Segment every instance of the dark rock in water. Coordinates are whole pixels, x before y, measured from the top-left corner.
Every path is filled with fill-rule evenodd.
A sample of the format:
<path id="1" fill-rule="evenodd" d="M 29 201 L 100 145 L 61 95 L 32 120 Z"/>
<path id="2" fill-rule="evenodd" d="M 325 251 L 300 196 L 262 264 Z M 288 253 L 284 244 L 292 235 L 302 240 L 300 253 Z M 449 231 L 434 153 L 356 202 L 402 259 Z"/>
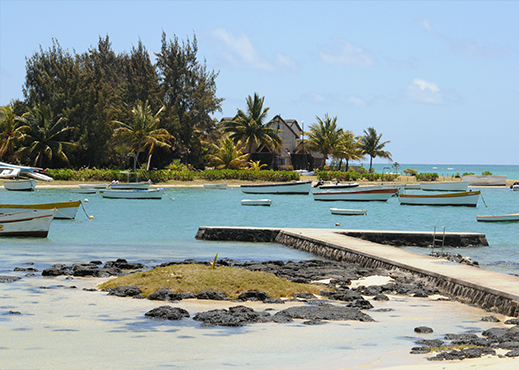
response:
<path id="1" fill-rule="evenodd" d="M 412 354 L 425 354 L 430 352 L 431 350 L 427 347 L 413 347 L 410 352 Z"/>
<path id="2" fill-rule="evenodd" d="M 378 301 L 388 301 L 389 299 L 386 295 L 382 294 L 378 294 L 374 296 L 373 300 Z"/>
<path id="3" fill-rule="evenodd" d="M 317 306 L 330 306 L 332 305 L 329 301 L 325 300 L 316 299 L 312 299 L 312 300 L 307 301 L 307 304 Z"/>
<path id="4" fill-rule="evenodd" d="M 145 315 L 146 318 L 153 318 L 163 320 L 179 320 L 190 317 L 189 312 L 184 309 L 177 307 L 165 306 L 161 306 L 147 312 Z"/>
<path id="5" fill-rule="evenodd" d="M 498 349 L 499 348 L 506 349 L 514 349 L 512 350 L 518 349 L 519 351 L 519 342 L 515 341 L 512 341 L 508 342 L 501 342 L 497 344 Z"/>
<path id="6" fill-rule="evenodd" d="M 339 301 L 351 302 L 356 300 L 363 299 L 362 295 L 358 292 L 349 290 L 342 293 L 332 293 L 328 295 L 328 298 L 331 299 Z"/>
<path id="7" fill-rule="evenodd" d="M 374 321 L 370 316 L 363 313 L 359 309 L 339 306 L 329 305 L 331 306 L 300 306 L 288 308 L 277 313 L 273 316 L 286 316 L 294 319 L 317 320 L 332 320 L 336 321 L 349 320 L 353 320 L 365 322 L 370 322 Z"/>
<path id="8" fill-rule="evenodd" d="M 227 294 L 211 290 L 205 290 L 196 295 L 197 300 L 198 299 L 213 300 L 229 300 L 226 295 Z"/>
<path id="9" fill-rule="evenodd" d="M 307 321 L 304 321 L 303 324 L 306 325 L 321 325 L 325 323 L 324 321 L 320 320 L 311 320 Z"/>
<path id="10" fill-rule="evenodd" d="M 424 298 L 428 297 L 428 295 L 424 290 L 420 290 L 416 292 L 413 295 L 413 297 Z"/>
<path id="11" fill-rule="evenodd" d="M 488 316 L 483 316 L 481 319 L 481 321 L 488 322 L 499 322 L 501 321 L 494 316 L 492 315 Z"/>
<path id="12" fill-rule="evenodd" d="M 0 283 L 11 283 L 17 281 L 22 279 L 20 277 L 12 276 L 0 276 Z"/>
<path id="13" fill-rule="evenodd" d="M 429 327 L 423 326 L 421 326 L 414 328 L 414 330 L 417 333 L 425 334 L 429 333 L 433 333 L 433 329 Z"/>
<path id="14" fill-rule="evenodd" d="M 497 353 L 493 349 L 486 347 L 481 348 L 467 348 L 460 350 L 454 350 L 447 352 L 442 352 L 433 357 L 426 358 L 430 361 L 455 360 L 462 360 L 468 358 L 478 358 L 485 355 L 494 355 Z"/>
<path id="15" fill-rule="evenodd" d="M 21 315 L 21 312 L 17 311 L 14 311 L 13 310 L 9 311 L 9 314 L 12 315 Z"/>
<path id="16" fill-rule="evenodd" d="M 171 301 L 179 301 L 183 299 L 183 295 L 175 293 L 166 288 L 161 288 L 156 291 L 148 296 L 149 301 L 150 300 Z"/>
<path id="17" fill-rule="evenodd" d="M 93 265 L 102 265 L 102 261 L 96 260 L 88 262 Z"/>
<path id="18" fill-rule="evenodd" d="M 506 328 L 493 328 L 483 331 L 482 335 L 486 337 L 488 337 L 488 339 L 495 340 L 500 337 L 506 333 L 508 329 Z"/>
<path id="19" fill-rule="evenodd" d="M 373 308 L 372 304 L 368 301 L 362 298 L 363 299 L 358 299 L 352 302 L 347 303 L 347 307 L 362 309 L 369 309 Z"/>
<path id="20" fill-rule="evenodd" d="M 443 345 L 445 343 L 441 340 L 437 339 L 430 340 L 423 339 L 416 341 L 416 345 L 417 344 L 429 347 L 439 347 Z"/>
<path id="21" fill-rule="evenodd" d="M 133 297 L 141 294 L 142 292 L 139 287 L 133 286 L 120 286 L 115 288 L 107 289 L 109 295 L 114 295 L 120 297 Z"/>
<path id="22" fill-rule="evenodd" d="M 15 267 L 13 271 L 18 272 L 38 272 L 38 270 L 34 268 L 28 267 L 30 268 L 19 267 Z"/>
<path id="23" fill-rule="evenodd" d="M 271 297 L 266 294 L 265 292 L 255 291 L 248 291 L 243 293 L 242 293 L 238 296 L 238 300 L 245 301 L 264 301 L 271 298 Z"/>
<path id="24" fill-rule="evenodd" d="M 505 354 L 506 357 L 519 357 L 519 350 L 515 350 L 511 351 Z"/>
<path id="25" fill-rule="evenodd" d="M 107 261 L 104 267 L 105 269 L 110 268 L 115 268 L 123 270 L 137 270 L 141 269 L 146 268 L 146 266 L 140 263 L 128 263 L 128 261 L 124 259 L 118 259 L 115 261 Z"/>
<path id="26" fill-rule="evenodd" d="M 453 341 L 451 340 L 469 341 L 475 339 L 476 339 L 479 337 L 475 334 L 471 333 L 455 334 L 449 333 L 445 335 L 445 339 Z"/>
<path id="27" fill-rule="evenodd" d="M 266 322 L 272 321 L 272 316 L 265 312 L 257 312 L 250 308 L 243 306 L 235 306 L 228 309 L 221 309 L 211 310 L 206 312 L 198 313 L 193 317 L 194 320 L 203 322 L 203 326 L 217 326 L 240 327 L 251 323 Z"/>
<path id="28" fill-rule="evenodd" d="M 513 318 L 515 319 L 510 319 L 505 321 L 505 324 L 514 325 L 519 325 L 519 318 Z"/>

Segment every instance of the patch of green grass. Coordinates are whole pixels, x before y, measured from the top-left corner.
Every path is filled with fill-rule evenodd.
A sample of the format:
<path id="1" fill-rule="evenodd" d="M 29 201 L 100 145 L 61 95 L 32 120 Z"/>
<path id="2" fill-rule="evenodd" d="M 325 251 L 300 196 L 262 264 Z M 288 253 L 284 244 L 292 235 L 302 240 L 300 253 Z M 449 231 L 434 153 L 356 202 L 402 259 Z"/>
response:
<path id="1" fill-rule="evenodd" d="M 318 285 L 294 283 L 282 278 L 278 278 L 274 274 L 257 271 L 250 271 L 245 269 L 220 266 L 214 269 L 210 266 L 198 264 L 189 264 L 185 265 L 176 265 L 155 268 L 151 270 L 118 277 L 98 285 L 99 289 L 107 289 L 119 286 L 138 286 L 146 297 L 161 288 L 167 288 L 176 293 L 189 292 L 197 294 L 204 290 L 212 290 L 224 293 L 231 299 L 237 299 L 240 294 L 247 291 L 261 291 L 273 298 L 290 298 L 296 293 L 306 293 L 318 294 L 322 290 L 327 290 L 326 288 Z"/>

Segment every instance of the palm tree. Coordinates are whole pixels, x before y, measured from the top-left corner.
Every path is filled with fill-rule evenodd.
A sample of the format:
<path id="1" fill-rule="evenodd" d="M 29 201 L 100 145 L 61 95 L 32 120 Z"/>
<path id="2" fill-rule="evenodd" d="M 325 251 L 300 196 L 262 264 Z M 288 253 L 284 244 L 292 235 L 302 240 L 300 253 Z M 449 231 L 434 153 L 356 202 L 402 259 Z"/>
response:
<path id="1" fill-rule="evenodd" d="M 360 137 L 355 136 L 352 131 L 348 130 L 341 132 L 339 140 L 339 144 L 333 153 L 333 156 L 340 159 L 339 170 L 340 170 L 342 164 L 342 160 L 345 159 L 346 163 L 346 173 L 349 169 L 349 161 L 352 160 L 354 161 L 363 158 L 362 150 L 360 148 Z"/>
<path id="2" fill-rule="evenodd" d="M 383 150 L 386 144 L 390 143 L 390 141 L 381 142 L 382 134 L 378 135 L 376 131 L 373 127 L 368 127 L 367 130 L 364 130 L 364 136 L 361 137 L 360 146 L 363 153 L 370 156 L 370 165 L 369 172 L 373 171 L 372 170 L 372 164 L 373 158 L 379 157 L 388 159 L 388 160 L 392 161 L 392 154 L 388 151 Z"/>
<path id="3" fill-rule="evenodd" d="M 17 146 L 24 137 L 24 133 L 28 131 L 29 127 L 25 125 L 21 125 L 21 118 L 15 115 L 12 104 L 0 107 L 0 159 L 13 160 L 15 156 Z"/>
<path id="4" fill-rule="evenodd" d="M 64 140 L 67 133 L 75 128 L 64 126 L 67 118 L 61 117 L 55 122 L 49 106 L 42 104 L 37 104 L 27 112 L 19 119 L 28 127 L 24 128 L 23 146 L 17 151 L 17 155 L 30 157 L 34 156 L 33 165 L 41 167 L 43 162 L 43 158 L 47 157 L 51 162 L 56 155 L 68 164 L 69 160 L 65 151 L 73 148 L 77 145 Z"/>
<path id="5" fill-rule="evenodd" d="M 255 152 L 259 146 L 263 144 L 269 149 L 276 150 L 281 147 L 282 142 L 277 129 L 269 127 L 274 121 L 270 121 L 265 123 L 267 114 L 269 107 L 263 109 L 264 97 L 260 98 L 256 92 L 253 97 L 250 96 L 246 99 L 247 103 L 247 113 L 239 109 L 237 115 L 232 121 L 225 122 L 224 132 L 229 133 L 230 137 L 235 143 L 242 142 L 246 152 L 251 154 Z"/>
<path id="6" fill-rule="evenodd" d="M 342 128 L 337 128 L 337 116 L 331 119 L 326 113 L 323 121 L 319 116 L 316 116 L 317 122 L 310 125 L 310 130 L 307 143 L 309 149 L 322 153 L 324 157 L 324 161 L 322 167 L 323 169 L 327 158 L 340 146 L 340 139 L 343 132 Z"/>
<path id="7" fill-rule="evenodd" d="M 164 106 L 153 116 L 148 101 L 144 102 L 138 101 L 131 112 L 132 116 L 132 123 L 125 123 L 118 121 L 112 121 L 119 126 L 115 131 L 114 135 L 118 136 L 131 143 L 130 148 L 134 158 L 133 170 L 136 171 L 138 159 L 141 152 L 147 149 L 148 153 L 147 158 L 147 170 L 149 170 L 151 158 L 154 150 L 157 147 L 171 148 L 172 147 L 169 141 L 173 137 L 166 129 L 158 127 L 160 122 L 159 116 L 164 111 Z"/>
<path id="8" fill-rule="evenodd" d="M 240 143 L 234 144 L 233 140 L 228 137 L 224 137 L 220 142 L 220 146 L 212 144 L 213 149 L 215 150 L 215 154 L 209 155 L 207 156 L 210 162 L 214 164 L 217 169 L 241 169 L 246 167 L 249 154 L 243 154 L 239 147 L 241 147 Z"/>

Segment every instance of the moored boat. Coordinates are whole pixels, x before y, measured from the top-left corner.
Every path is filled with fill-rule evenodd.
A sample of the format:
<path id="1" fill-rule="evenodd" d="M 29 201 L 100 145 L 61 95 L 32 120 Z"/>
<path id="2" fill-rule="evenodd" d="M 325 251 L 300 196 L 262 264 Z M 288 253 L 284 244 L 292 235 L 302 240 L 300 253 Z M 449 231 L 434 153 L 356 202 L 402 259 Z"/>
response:
<path id="1" fill-rule="evenodd" d="M 74 193 L 85 194 L 95 194 L 98 190 L 99 189 L 91 188 L 93 189 L 85 188 L 74 189 L 76 188 L 69 190 Z"/>
<path id="2" fill-rule="evenodd" d="M 11 191 L 32 191 L 36 188 L 37 180 L 31 179 L 21 179 L 19 180 L 5 180 L 3 184 L 5 189 Z"/>
<path id="3" fill-rule="evenodd" d="M 103 183 L 101 184 L 78 184 L 79 188 L 84 189 L 105 189 L 108 185 L 107 183 Z"/>
<path id="4" fill-rule="evenodd" d="M 359 186 L 359 183 L 339 183 L 341 182 L 333 183 L 329 183 L 327 184 L 321 181 L 314 186 L 314 187 L 319 189 L 326 190 L 337 190 L 354 188 Z"/>
<path id="5" fill-rule="evenodd" d="M 0 204 L 0 213 L 6 213 L 22 211 L 33 210 L 39 210 L 58 209 L 54 217 L 56 219 L 74 219 L 76 215 L 78 209 L 81 204 L 81 201 L 67 201 L 63 202 L 42 203 L 32 204 Z"/>
<path id="6" fill-rule="evenodd" d="M 469 186 L 506 186 L 506 182 L 507 176 L 505 175 L 464 175 L 461 179 L 465 182 L 469 182 Z"/>
<path id="7" fill-rule="evenodd" d="M 469 182 L 461 181 L 450 181 L 448 182 L 439 182 L 421 183 L 420 186 L 421 190 L 428 191 L 454 191 L 467 192 L 469 184 Z"/>
<path id="8" fill-rule="evenodd" d="M 386 201 L 398 192 L 399 188 L 395 187 L 378 187 L 369 187 L 363 188 L 361 187 L 348 190 L 338 191 L 321 191 L 313 193 L 314 200 L 319 201 Z"/>
<path id="9" fill-rule="evenodd" d="M 206 189 L 226 189 L 228 184 L 226 183 L 217 183 L 215 184 L 205 184 L 202 186 Z"/>
<path id="10" fill-rule="evenodd" d="M 515 213 L 517 214 L 494 215 L 477 215 L 476 217 L 477 221 L 482 222 L 519 222 L 519 213 Z"/>
<path id="11" fill-rule="evenodd" d="M 166 188 L 158 188 L 156 189 L 132 189 L 112 190 L 108 189 L 99 191 L 103 198 L 124 199 L 162 199 Z"/>
<path id="12" fill-rule="evenodd" d="M 420 205 L 443 206 L 465 206 L 476 207 L 481 193 L 480 191 L 471 191 L 467 192 L 460 192 L 436 194 L 400 194 L 399 197 L 401 205 Z"/>
<path id="13" fill-rule="evenodd" d="M 56 209 L 43 209 L 39 210 L 28 210 L 10 213 L 6 213 L 0 214 L 0 237 L 6 236 L 15 237 L 47 237 L 51 223 L 56 213 Z"/>
<path id="14" fill-rule="evenodd" d="M 146 190 L 149 188 L 151 181 L 146 181 L 148 182 L 132 182 L 124 183 L 114 182 L 109 185 L 111 189 L 118 190 Z"/>
<path id="15" fill-rule="evenodd" d="M 272 203 L 273 202 L 269 199 L 245 199 L 241 201 L 241 205 L 250 206 L 270 206 Z"/>
<path id="16" fill-rule="evenodd" d="M 240 187 L 243 193 L 254 194 L 309 194 L 312 182 L 313 181 L 297 181 L 299 182 L 279 183 L 273 184 L 269 184 L 243 185 Z"/>
<path id="17" fill-rule="evenodd" d="M 519 191 L 519 185 L 513 185 L 512 188 L 513 191 Z"/>
<path id="18" fill-rule="evenodd" d="M 351 209 L 350 209 L 330 208 L 331 214 L 338 215 L 365 215 L 367 212 L 367 210 Z"/>

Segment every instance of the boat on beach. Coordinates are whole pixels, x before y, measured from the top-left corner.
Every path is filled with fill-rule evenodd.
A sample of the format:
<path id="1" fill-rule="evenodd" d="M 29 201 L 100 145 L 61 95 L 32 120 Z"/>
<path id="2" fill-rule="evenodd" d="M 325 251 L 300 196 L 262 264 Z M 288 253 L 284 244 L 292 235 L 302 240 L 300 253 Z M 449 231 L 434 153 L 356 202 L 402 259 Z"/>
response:
<path id="1" fill-rule="evenodd" d="M 115 189 L 99 190 L 100 193 L 103 198 L 122 199 L 162 199 L 166 188 L 158 188 L 156 189 L 121 189 L 113 190 Z"/>
<path id="2" fill-rule="evenodd" d="M 367 210 L 351 209 L 350 209 L 330 208 L 331 214 L 338 215 L 365 215 L 367 214 Z"/>
<path id="3" fill-rule="evenodd" d="M 477 215 L 476 217 L 477 221 L 482 222 L 519 222 L 519 213 L 515 213 L 517 214 L 494 215 Z"/>
<path id="4" fill-rule="evenodd" d="M 0 237 L 8 236 L 11 237 L 47 237 L 51 223 L 57 211 L 56 209 L 42 209 L 38 210 L 29 210 L 0 214 Z"/>
<path id="5" fill-rule="evenodd" d="M 76 215 L 78 209 L 81 204 L 81 201 L 76 201 L 55 202 L 49 203 L 25 204 L 0 204 L 0 213 L 8 213 L 21 211 L 36 210 L 43 210 L 56 209 L 57 211 L 54 217 L 56 219 L 74 219 Z"/>
<path id="6" fill-rule="evenodd" d="M 270 206 L 272 203 L 273 202 L 269 199 L 245 199 L 241 201 L 241 205 L 248 206 Z"/>
<path id="7" fill-rule="evenodd" d="M 226 183 L 217 183 L 215 184 L 205 184 L 202 186 L 206 189 L 226 189 L 228 184 Z"/>
<path id="8" fill-rule="evenodd" d="M 32 191 L 36 188 L 37 181 L 33 179 L 18 179 L 16 180 L 4 180 L 3 184 L 5 189 L 11 191 Z"/>
<path id="9" fill-rule="evenodd" d="M 296 182 L 281 183 L 271 184 L 241 185 L 240 189 L 243 193 L 252 194 L 309 194 L 312 182 L 313 181 L 300 181 Z"/>
<path id="10" fill-rule="evenodd" d="M 420 189 L 426 191 L 440 191 L 467 192 L 469 184 L 469 182 L 461 181 L 452 181 L 447 182 L 440 182 L 420 183 Z"/>
<path id="11" fill-rule="evenodd" d="M 313 194 L 314 200 L 319 201 L 386 201 L 399 191 L 399 187 L 382 187 L 376 186 L 374 187 L 362 187 L 339 191 L 328 191 L 330 190 L 315 192 Z"/>
<path id="12" fill-rule="evenodd" d="M 476 207 L 481 191 L 470 191 L 468 192 L 460 192 L 436 194 L 399 194 L 400 205 L 419 205 L 442 206 L 465 206 Z"/>

